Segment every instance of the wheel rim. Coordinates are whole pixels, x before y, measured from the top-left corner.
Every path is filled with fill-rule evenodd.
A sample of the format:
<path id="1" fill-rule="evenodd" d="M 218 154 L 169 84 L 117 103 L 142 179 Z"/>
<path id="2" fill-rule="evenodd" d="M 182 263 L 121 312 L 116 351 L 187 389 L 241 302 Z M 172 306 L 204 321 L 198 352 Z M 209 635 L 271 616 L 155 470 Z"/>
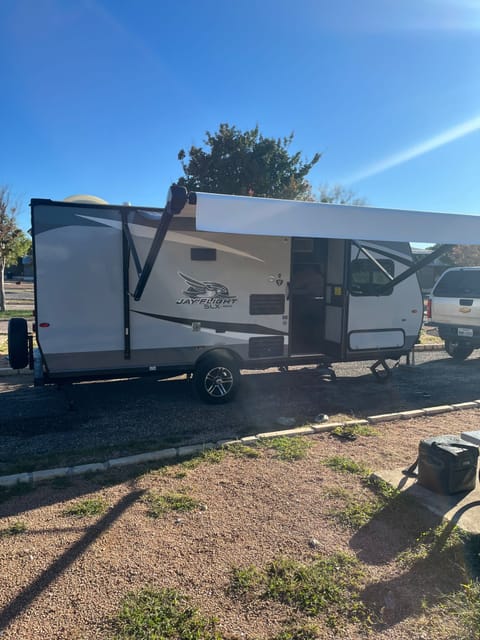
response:
<path id="1" fill-rule="evenodd" d="M 234 378 L 232 372 L 228 369 L 224 367 L 216 367 L 207 372 L 205 377 L 204 386 L 207 393 L 211 396 L 217 398 L 224 397 L 229 394 L 234 384 Z"/>

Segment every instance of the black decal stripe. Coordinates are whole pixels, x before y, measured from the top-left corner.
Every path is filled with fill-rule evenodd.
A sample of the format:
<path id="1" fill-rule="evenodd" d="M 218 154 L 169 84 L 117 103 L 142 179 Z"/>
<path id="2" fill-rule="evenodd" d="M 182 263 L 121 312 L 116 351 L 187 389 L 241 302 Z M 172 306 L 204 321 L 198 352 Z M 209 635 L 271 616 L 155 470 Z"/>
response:
<path id="1" fill-rule="evenodd" d="M 189 318 L 169 316 L 137 311 L 135 313 L 166 321 L 190 326 L 193 322 L 198 322 L 202 328 L 214 329 L 220 332 L 224 332 L 228 331 L 240 333 L 248 333 L 266 335 L 287 335 L 287 332 L 285 332 L 257 324 L 239 323 L 229 323 Z"/>

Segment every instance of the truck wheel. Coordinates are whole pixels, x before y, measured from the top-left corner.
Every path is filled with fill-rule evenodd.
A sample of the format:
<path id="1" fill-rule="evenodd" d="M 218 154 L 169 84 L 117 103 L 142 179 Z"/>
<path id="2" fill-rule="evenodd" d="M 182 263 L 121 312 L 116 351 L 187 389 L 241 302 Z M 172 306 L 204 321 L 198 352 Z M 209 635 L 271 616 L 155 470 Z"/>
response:
<path id="1" fill-rule="evenodd" d="M 221 355 L 214 354 L 205 356 L 198 364 L 193 375 L 193 381 L 196 390 L 201 399 L 210 404 L 222 404 L 231 401 L 237 394 L 240 384 L 240 373 L 239 368 L 233 357 L 226 353 Z"/>
<path id="2" fill-rule="evenodd" d="M 8 354 L 10 367 L 13 369 L 23 369 L 29 364 L 28 332 L 27 321 L 23 318 L 10 318 L 8 325 Z"/>
<path id="3" fill-rule="evenodd" d="M 469 357 L 473 351 L 473 348 L 467 346 L 460 343 L 449 340 L 445 340 L 445 349 L 448 354 L 455 360 L 462 361 Z"/>

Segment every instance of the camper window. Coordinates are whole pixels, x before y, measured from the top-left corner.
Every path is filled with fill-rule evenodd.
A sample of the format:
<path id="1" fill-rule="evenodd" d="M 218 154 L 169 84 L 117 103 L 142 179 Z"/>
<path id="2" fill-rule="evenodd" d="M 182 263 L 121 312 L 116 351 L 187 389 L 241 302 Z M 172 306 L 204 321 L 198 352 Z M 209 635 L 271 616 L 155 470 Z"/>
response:
<path id="1" fill-rule="evenodd" d="M 384 288 L 389 281 L 385 274 L 371 261 L 366 259 L 356 259 L 351 262 L 350 273 L 350 293 L 355 296 L 376 296 L 381 295 L 386 296 L 391 295 L 393 288 Z M 394 275 L 394 264 L 392 260 L 386 259 L 381 259 L 377 262 L 393 277 Z"/>

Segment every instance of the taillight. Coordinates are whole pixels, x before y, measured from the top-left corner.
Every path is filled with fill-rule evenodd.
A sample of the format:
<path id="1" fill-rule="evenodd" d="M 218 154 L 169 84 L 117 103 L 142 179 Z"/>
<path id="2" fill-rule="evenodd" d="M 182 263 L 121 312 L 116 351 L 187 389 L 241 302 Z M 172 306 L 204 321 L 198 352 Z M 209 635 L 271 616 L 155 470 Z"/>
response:
<path id="1" fill-rule="evenodd" d="M 426 310 L 426 315 L 427 319 L 431 319 L 432 316 L 431 311 L 432 302 L 430 298 L 427 299 Z"/>

